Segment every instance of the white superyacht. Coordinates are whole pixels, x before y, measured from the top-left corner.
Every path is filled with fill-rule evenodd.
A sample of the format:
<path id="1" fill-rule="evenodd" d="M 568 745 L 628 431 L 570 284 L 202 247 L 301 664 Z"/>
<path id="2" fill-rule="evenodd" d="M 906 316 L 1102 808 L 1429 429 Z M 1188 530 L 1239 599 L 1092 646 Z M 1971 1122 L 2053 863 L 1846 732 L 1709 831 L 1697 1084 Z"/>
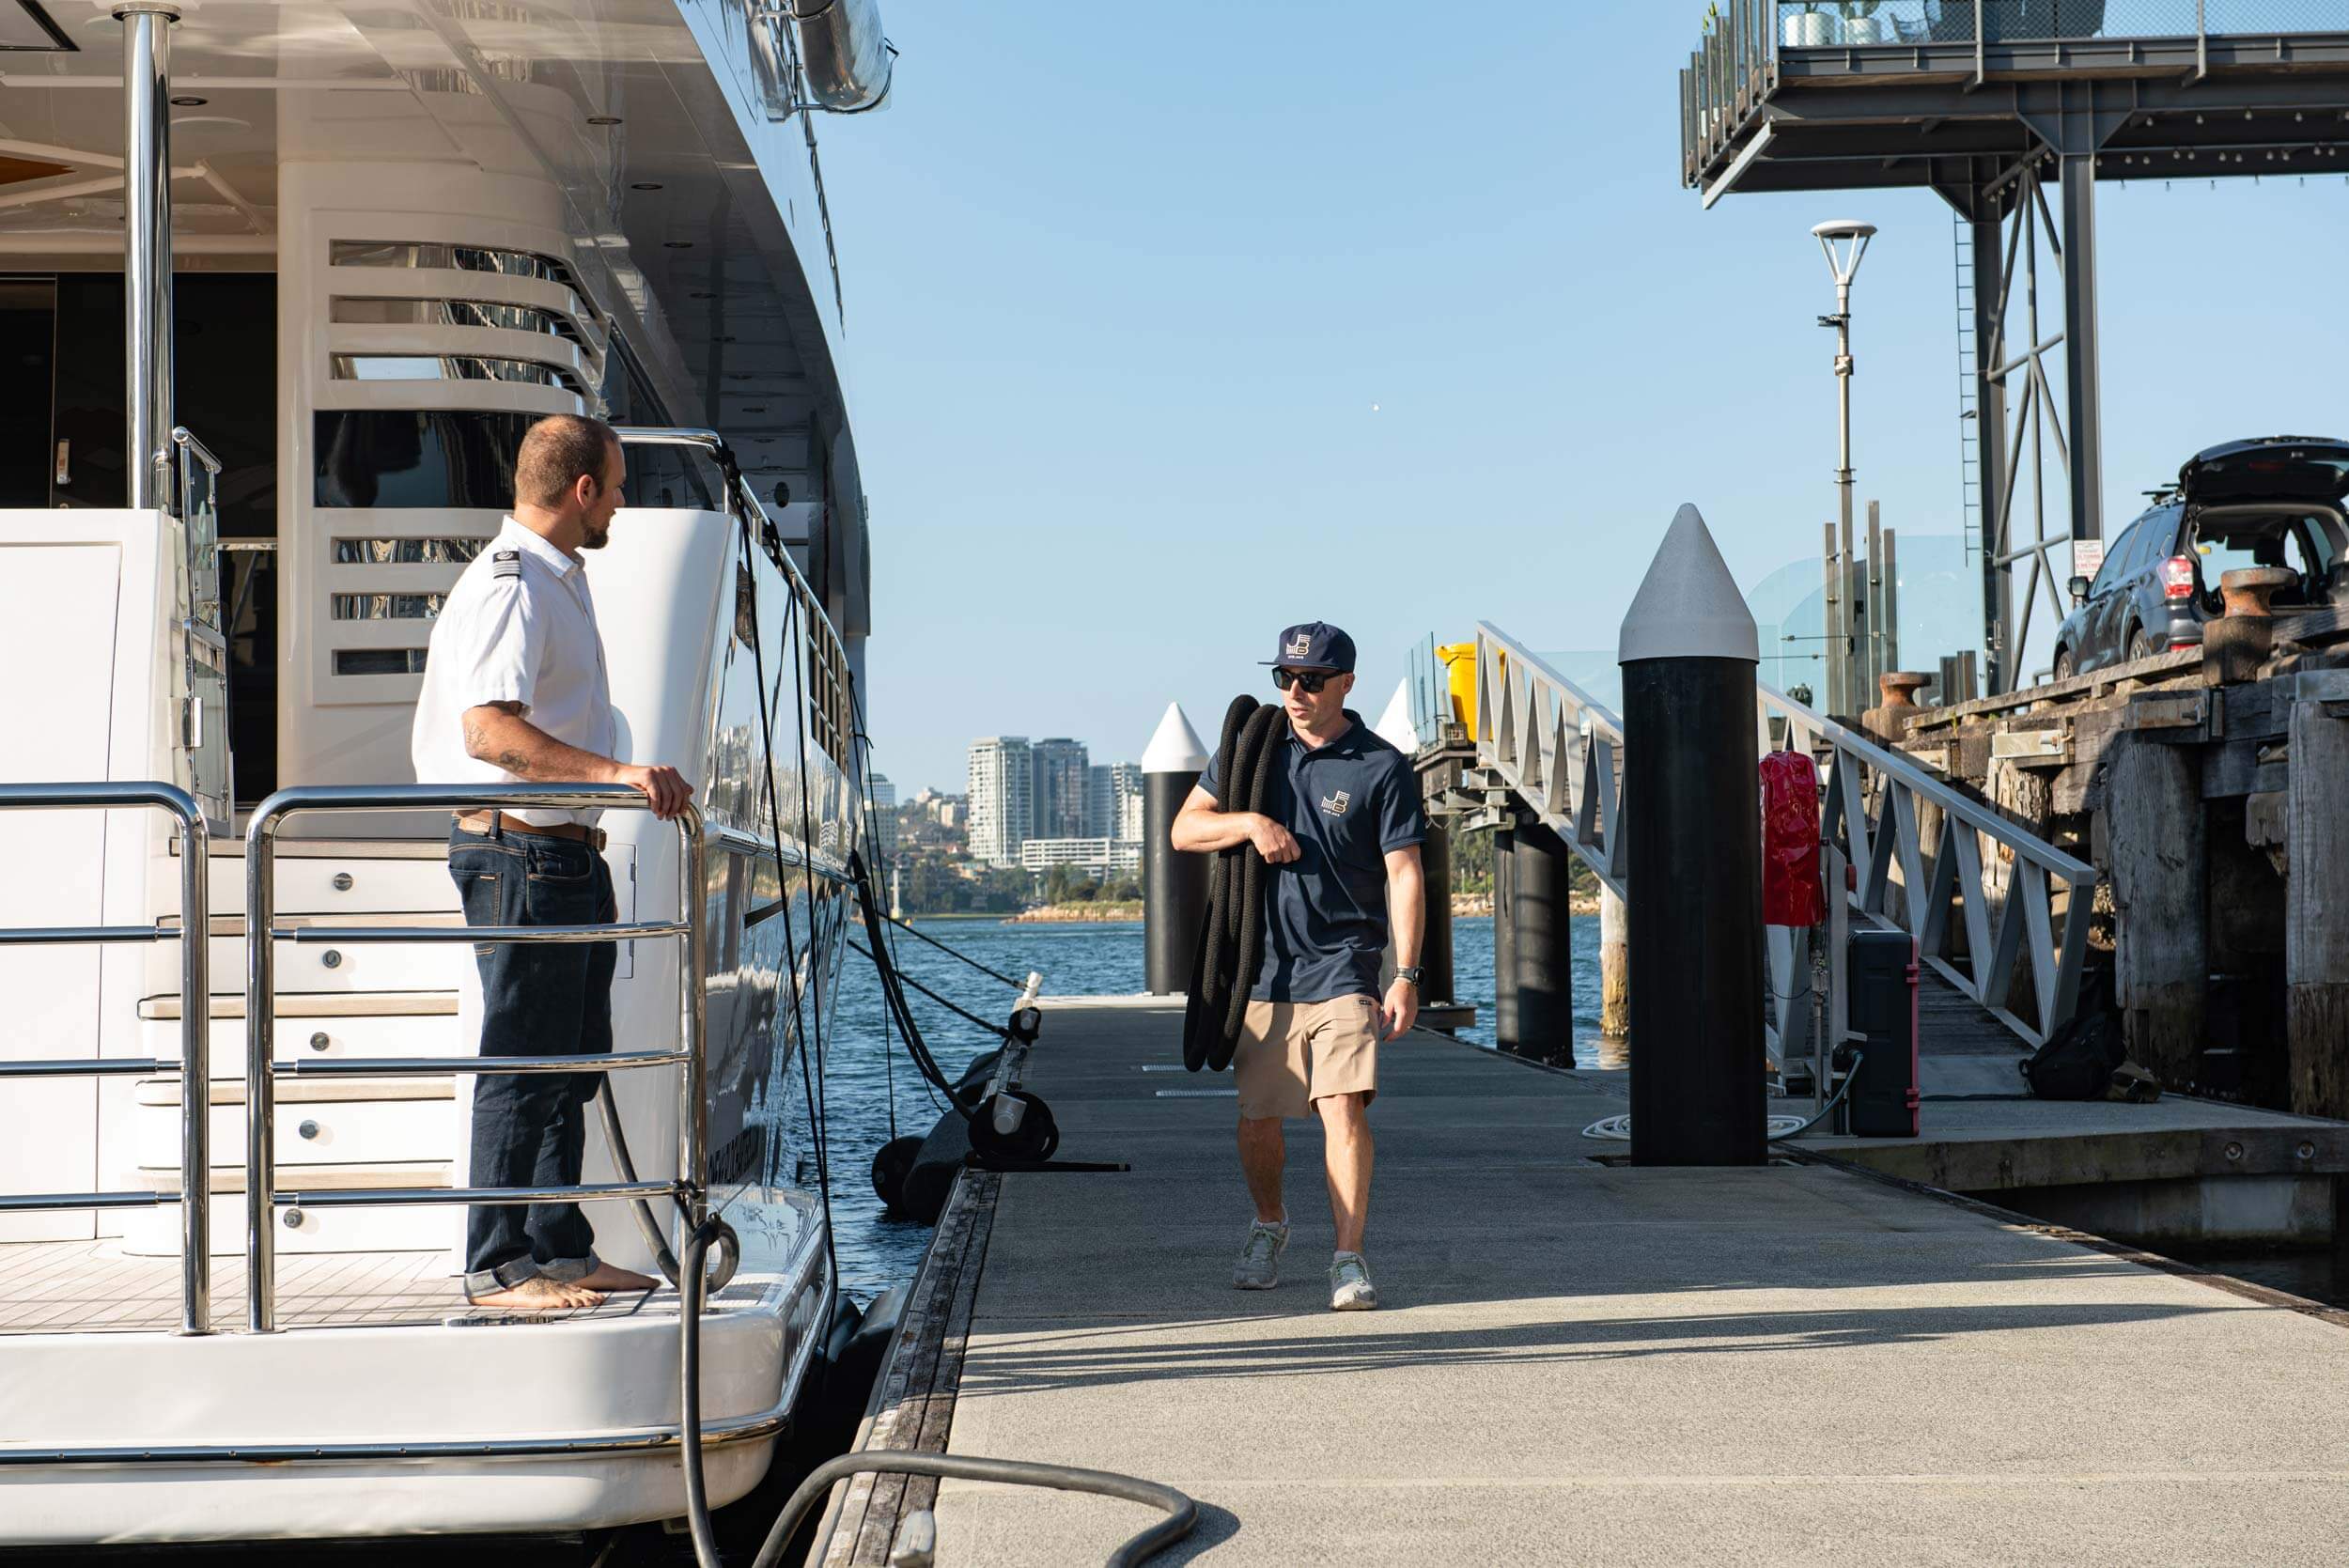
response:
<path id="1" fill-rule="evenodd" d="M 467 1309 L 451 1253 L 469 1200 L 463 1163 L 478 987 L 443 850 L 454 792 L 410 776 L 410 722 L 440 596 L 501 522 L 519 433 L 547 412 L 598 413 L 627 429 L 630 505 L 589 567 L 627 756 L 677 763 L 697 791 L 697 820 L 606 811 L 622 930 L 609 1093 L 624 1139 L 590 1134 L 586 1198 L 609 1255 L 647 1271 L 708 1216 L 724 1222 L 699 1338 L 709 1502 L 739 1498 L 764 1474 L 832 1319 L 836 1290 L 817 1196 L 796 1188 L 788 1128 L 837 967 L 863 775 L 854 690 L 869 613 L 864 501 L 841 375 L 842 313 L 814 117 L 880 103 L 891 60 L 872 5 L 843 0 L 0 0 L 0 657 L 8 668 L 0 742 L 0 1546 L 592 1529 L 682 1514 L 677 1290 L 527 1322 Z"/>

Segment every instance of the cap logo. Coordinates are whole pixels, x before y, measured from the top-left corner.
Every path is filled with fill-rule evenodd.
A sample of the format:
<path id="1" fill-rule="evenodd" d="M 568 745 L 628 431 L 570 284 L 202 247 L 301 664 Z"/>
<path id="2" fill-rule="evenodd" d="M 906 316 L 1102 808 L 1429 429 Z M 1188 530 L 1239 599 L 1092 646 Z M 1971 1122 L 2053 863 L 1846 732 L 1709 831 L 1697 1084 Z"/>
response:
<path id="1" fill-rule="evenodd" d="M 1334 816 L 1342 816 L 1346 815 L 1349 802 L 1348 792 L 1341 790 L 1324 798 L 1320 803 L 1321 809 L 1326 813 Z"/>
<path id="2" fill-rule="evenodd" d="M 1284 655 L 1293 658 L 1303 658 L 1309 656 L 1311 645 L 1310 634 L 1299 633 L 1289 641 L 1284 646 Z"/>

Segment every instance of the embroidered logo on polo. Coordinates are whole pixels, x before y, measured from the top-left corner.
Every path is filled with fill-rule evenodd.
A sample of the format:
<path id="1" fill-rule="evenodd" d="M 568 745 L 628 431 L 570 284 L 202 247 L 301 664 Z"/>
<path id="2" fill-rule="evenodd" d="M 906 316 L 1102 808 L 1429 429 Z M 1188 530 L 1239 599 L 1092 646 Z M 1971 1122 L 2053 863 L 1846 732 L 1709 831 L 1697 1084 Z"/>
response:
<path id="1" fill-rule="evenodd" d="M 521 555 L 519 550 L 498 551 L 493 553 L 493 579 L 519 579 L 521 574 Z"/>
<path id="2" fill-rule="evenodd" d="M 1322 799 L 1319 805 L 1325 813 L 1336 816 L 1346 815 L 1349 802 L 1348 792 L 1341 790 Z"/>
<path id="3" fill-rule="evenodd" d="M 1291 640 L 1283 651 L 1287 657 L 1302 659 L 1309 656 L 1311 645 L 1310 635 L 1300 634 Z"/>

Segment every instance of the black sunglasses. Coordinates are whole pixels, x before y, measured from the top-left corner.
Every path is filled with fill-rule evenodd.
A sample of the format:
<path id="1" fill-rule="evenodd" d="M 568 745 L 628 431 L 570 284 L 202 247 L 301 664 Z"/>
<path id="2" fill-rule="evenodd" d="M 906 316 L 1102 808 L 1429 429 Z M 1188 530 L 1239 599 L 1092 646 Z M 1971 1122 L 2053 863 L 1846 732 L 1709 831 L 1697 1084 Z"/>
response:
<path id="1" fill-rule="evenodd" d="M 1286 691 L 1294 684 L 1309 694 L 1317 694 L 1322 691 L 1327 682 L 1340 673 L 1329 671 L 1295 671 L 1276 666 L 1271 673 L 1276 689 Z"/>

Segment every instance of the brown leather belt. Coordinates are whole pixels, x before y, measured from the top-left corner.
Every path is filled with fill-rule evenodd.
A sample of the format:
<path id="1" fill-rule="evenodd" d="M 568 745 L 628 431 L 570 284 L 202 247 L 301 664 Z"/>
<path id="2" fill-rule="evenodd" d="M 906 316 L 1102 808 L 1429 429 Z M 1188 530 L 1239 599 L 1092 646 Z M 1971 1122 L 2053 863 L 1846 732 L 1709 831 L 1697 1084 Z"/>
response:
<path id="1" fill-rule="evenodd" d="M 605 830 L 576 823 L 536 824 L 499 810 L 455 814 L 457 825 L 464 831 L 486 834 L 495 831 L 517 831 L 583 842 L 600 852 L 606 846 Z"/>

